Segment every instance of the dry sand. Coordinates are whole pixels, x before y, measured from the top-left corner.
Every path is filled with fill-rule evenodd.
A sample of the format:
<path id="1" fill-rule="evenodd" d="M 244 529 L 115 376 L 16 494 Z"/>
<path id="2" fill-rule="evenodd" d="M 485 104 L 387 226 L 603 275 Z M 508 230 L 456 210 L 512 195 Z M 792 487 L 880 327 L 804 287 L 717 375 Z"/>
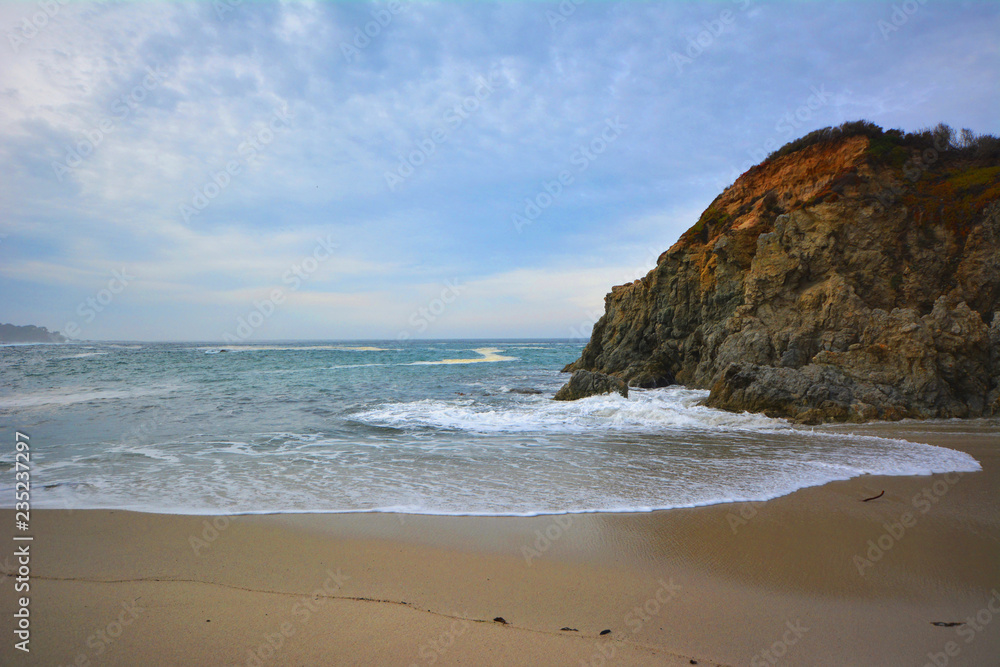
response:
<path id="1" fill-rule="evenodd" d="M 32 514 L 30 577 L 31 654 L 14 650 L 15 577 L 1 577 L 0 664 L 7 665 L 690 665 L 937 665 L 1000 665 L 1000 438 L 995 421 L 839 428 L 951 446 L 974 455 L 984 472 L 926 477 L 866 477 L 805 490 L 768 502 L 624 515 L 517 518 L 438 517 L 367 514 L 200 517 L 141 514 L 119 511 L 37 511 Z M 13 511 L 0 511 L 5 543 L 0 558 L 7 574 L 16 570 Z"/>

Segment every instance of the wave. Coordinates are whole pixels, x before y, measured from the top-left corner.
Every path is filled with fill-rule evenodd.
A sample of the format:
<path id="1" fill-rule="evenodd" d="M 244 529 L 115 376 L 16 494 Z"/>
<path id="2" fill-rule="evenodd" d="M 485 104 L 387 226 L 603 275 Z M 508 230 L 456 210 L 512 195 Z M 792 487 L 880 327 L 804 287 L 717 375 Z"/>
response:
<path id="1" fill-rule="evenodd" d="M 452 479 L 426 470 L 402 469 L 385 462 L 360 469 L 356 454 L 343 462 L 350 466 L 349 474 L 331 481 L 329 460 L 319 461 L 312 470 L 286 470 L 275 460 L 253 472 L 216 461 L 212 467 L 179 475 L 170 455 L 151 449 L 113 465 L 98 462 L 106 476 L 64 476 L 32 495 L 38 508 L 118 509 L 165 514 L 204 515 L 267 514 L 386 513 L 455 516 L 527 516 L 596 513 L 635 513 L 743 502 L 762 502 L 806 488 L 865 475 L 926 475 L 949 472 L 965 473 L 982 470 L 977 461 L 964 453 L 928 445 L 876 438 L 859 444 L 870 452 L 862 457 L 845 453 L 799 451 L 778 459 L 748 460 L 719 469 L 719 460 L 691 460 L 669 455 L 650 467 L 650 452 L 640 458 L 619 452 L 617 466 L 608 467 L 606 458 L 589 459 L 586 451 L 577 451 L 579 460 L 539 459 L 535 451 L 511 451 L 507 462 L 493 461 L 488 469 L 465 470 Z M 261 452 L 242 452 L 240 446 L 226 449 L 228 457 L 245 453 L 259 458 Z M 14 498 L 10 485 L 0 484 L 4 497 Z M 714 471 L 711 483 L 698 477 L 707 469 Z M 294 478 L 295 485 L 274 484 L 275 479 Z M 143 471 L 128 472 L 127 467 L 139 460 Z M 514 461 L 533 456 L 525 467 Z M 274 457 L 287 458 L 287 452 L 274 452 Z"/>
<path id="2" fill-rule="evenodd" d="M 979 463 L 966 453 L 935 446 L 874 436 L 822 433 L 789 426 L 782 429 L 697 430 L 685 429 L 658 435 L 497 435 L 474 438 L 443 434 L 433 438 L 386 434 L 359 440 L 357 434 L 336 437 L 318 432 L 257 433 L 242 439 L 199 439 L 142 444 L 74 444 L 74 459 L 44 464 L 48 486 L 33 497 L 38 508 L 114 508 L 168 514 L 260 514 L 384 512 L 446 515 L 523 516 L 600 512 L 639 512 L 737 502 L 766 501 L 804 488 L 865 475 L 920 475 L 981 470 Z M 0 481 L 0 506 L 13 497 L 11 482 Z"/>
<path id="3" fill-rule="evenodd" d="M 426 399 L 408 402 L 391 403 L 352 415 L 355 420 L 374 426 L 409 427 L 416 426 L 485 433 L 507 433 L 541 431 L 576 433 L 603 431 L 655 432 L 667 429 L 779 429 L 791 427 L 786 421 L 757 414 L 727 412 L 699 405 L 710 392 L 677 387 L 651 390 L 631 389 L 629 399 L 615 394 L 588 397 L 577 401 L 555 401 L 546 395 L 528 395 L 501 408 L 471 399 L 445 400 Z"/>

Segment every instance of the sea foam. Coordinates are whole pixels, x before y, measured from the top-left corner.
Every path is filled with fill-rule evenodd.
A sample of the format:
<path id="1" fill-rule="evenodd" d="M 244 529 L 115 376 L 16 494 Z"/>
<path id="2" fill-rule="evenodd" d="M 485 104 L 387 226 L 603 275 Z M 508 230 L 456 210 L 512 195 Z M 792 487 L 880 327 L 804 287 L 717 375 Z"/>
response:
<path id="1" fill-rule="evenodd" d="M 516 516 L 585 512 L 633 512 L 775 498 L 801 488 L 864 475 L 919 475 L 980 470 L 978 463 L 966 453 L 900 439 L 891 428 L 867 427 L 865 436 L 832 427 L 805 428 L 760 415 L 723 412 L 703 405 L 707 392 L 676 387 L 631 391 L 628 400 L 614 393 L 565 403 L 550 398 L 567 377 L 556 370 L 580 354 L 577 344 L 565 342 L 374 342 L 370 344 L 245 346 L 246 354 L 205 357 L 206 346 L 159 344 L 125 348 L 95 344 L 100 356 L 64 359 L 68 350 L 57 346 L 6 349 L 0 360 L 6 382 L 0 404 L 6 423 L 24 427 L 39 446 L 32 449 L 32 502 L 36 508 L 112 508 L 186 514 L 401 511 L 427 514 Z M 0 504 L 13 502 L 13 476 L 0 476 Z M 919 441 L 921 424 L 905 424 L 907 438 Z M 0 455 L 0 470 L 13 467 L 13 457 Z"/>

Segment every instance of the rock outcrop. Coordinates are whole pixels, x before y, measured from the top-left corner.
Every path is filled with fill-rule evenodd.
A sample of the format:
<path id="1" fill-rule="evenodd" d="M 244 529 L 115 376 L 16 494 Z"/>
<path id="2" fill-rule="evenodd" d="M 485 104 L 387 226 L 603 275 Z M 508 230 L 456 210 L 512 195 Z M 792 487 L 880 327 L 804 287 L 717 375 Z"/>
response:
<path id="1" fill-rule="evenodd" d="M 573 372 L 569 382 L 560 389 L 554 396 L 554 400 L 572 401 L 589 396 L 616 392 L 627 398 L 628 394 L 628 385 L 624 380 L 610 375 L 583 370 Z"/>
<path id="2" fill-rule="evenodd" d="M 706 404 L 734 411 L 748 410 L 810 423 L 880 419 L 987 416 L 1000 413 L 1000 140 L 966 134 L 958 142 L 944 125 L 920 135 L 886 131 L 862 122 L 807 135 L 745 173 L 716 200 L 644 278 L 612 289 L 605 299 L 606 309 L 580 359 L 563 369 L 606 372 L 641 388 L 679 384 L 712 390 Z"/>

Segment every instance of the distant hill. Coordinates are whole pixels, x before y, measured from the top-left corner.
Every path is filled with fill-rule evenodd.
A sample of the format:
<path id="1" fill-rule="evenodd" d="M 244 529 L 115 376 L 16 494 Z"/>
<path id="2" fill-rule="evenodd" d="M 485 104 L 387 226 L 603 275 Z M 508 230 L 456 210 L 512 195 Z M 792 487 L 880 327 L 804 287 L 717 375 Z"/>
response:
<path id="1" fill-rule="evenodd" d="M 19 326 L 10 324 L 0 324 L 0 343 L 36 343 L 41 342 L 62 343 L 67 342 L 67 338 L 58 332 L 50 332 L 44 327 L 40 327 L 32 325 Z"/>

